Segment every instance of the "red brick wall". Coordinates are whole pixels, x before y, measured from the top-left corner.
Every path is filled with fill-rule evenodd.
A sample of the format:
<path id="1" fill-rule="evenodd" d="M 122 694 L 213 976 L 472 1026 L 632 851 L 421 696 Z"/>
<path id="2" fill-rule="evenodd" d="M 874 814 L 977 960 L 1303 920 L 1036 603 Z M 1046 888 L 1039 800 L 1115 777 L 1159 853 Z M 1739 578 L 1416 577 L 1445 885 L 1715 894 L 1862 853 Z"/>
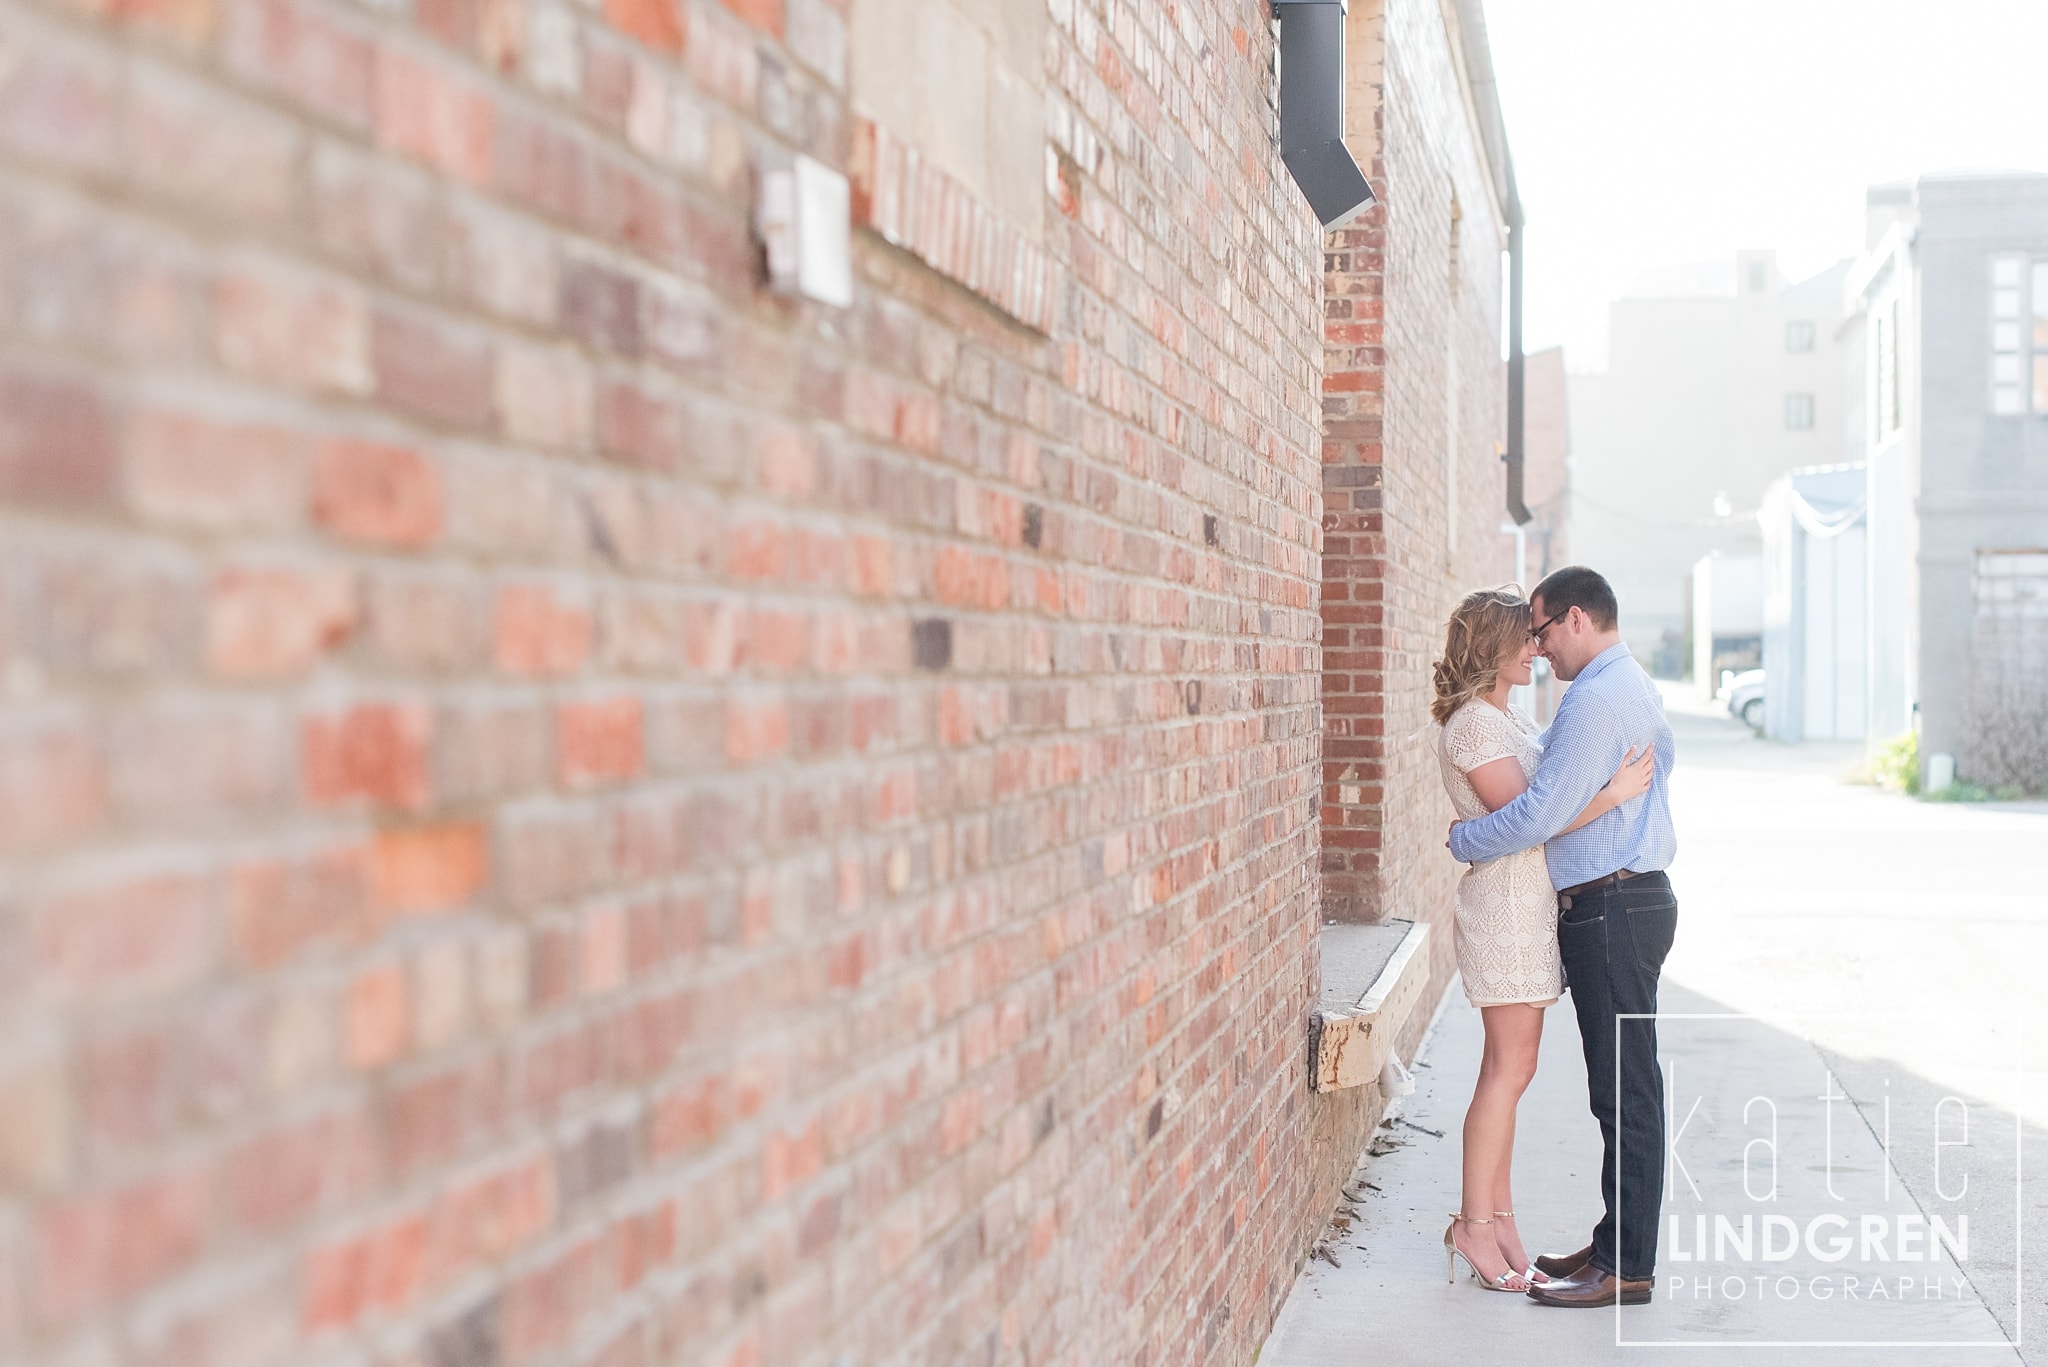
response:
<path id="1" fill-rule="evenodd" d="M 321 0 L 0 1 L 0 680 L 0 1359 L 125 1364 L 688 1364 L 1248 1362 L 1355 1149 L 1368 1102 L 1305 1093 L 1303 1021 L 1316 993 L 1320 318 L 1315 227 L 1276 159 L 1266 9 L 1249 1 L 1054 9 L 1046 247 L 1059 272 L 1049 337 L 871 233 L 855 239 L 856 304 L 844 313 L 765 294 L 748 225 L 757 162 L 794 149 L 847 168 L 857 123 L 844 92 L 845 16 L 832 0 L 424 0 L 412 9 Z"/>
<path id="2" fill-rule="evenodd" d="M 1491 204 L 1444 17 L 1450 10 L 1429 0 L 1363 0 L 1349 14 L 1347 139 L 1362 162 L 1369 157 L 1381 204 L 1331 239 L 1326 256 L 1323 486 L 1325 499 L 1323 698 L 1327 715 L 1322 824 L 1325 907 L 1335 920 L 1374 921 L 1391 916 L 1447 923 L 1457 867 L 1442 847 L 1451 813 L 1427 734 L 1430 665 L 1441 649 L 1443 622 L 1462 593 L 1512 577 L 1512 540 L 1502 535 L 1505 397 L 1500 314 L 1503 231 Z M 1439 964 L 1448 972 L 1450 935 L 1437 937 Z"/>

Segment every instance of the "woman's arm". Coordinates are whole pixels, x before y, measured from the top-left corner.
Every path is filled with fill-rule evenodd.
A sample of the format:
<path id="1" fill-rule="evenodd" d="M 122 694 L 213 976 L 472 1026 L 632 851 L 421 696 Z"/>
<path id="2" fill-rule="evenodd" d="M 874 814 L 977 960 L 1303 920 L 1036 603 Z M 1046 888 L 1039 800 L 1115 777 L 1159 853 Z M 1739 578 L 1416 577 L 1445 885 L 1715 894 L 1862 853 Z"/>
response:
<path id="1" fill-rule="evenodd" d="M 1560 834 L 1578 829 L 1617 806 L 1647 790 L 1654 767 L 1654 751 L 1646 746 L 1639 757 L 1632 747 L 1610 780 Z M 1519 759 L 1504 757 L 1468 770 L 1465 776 L 1488 811 L 1497 811 L 1526 791 L 1526 781 Z"/>

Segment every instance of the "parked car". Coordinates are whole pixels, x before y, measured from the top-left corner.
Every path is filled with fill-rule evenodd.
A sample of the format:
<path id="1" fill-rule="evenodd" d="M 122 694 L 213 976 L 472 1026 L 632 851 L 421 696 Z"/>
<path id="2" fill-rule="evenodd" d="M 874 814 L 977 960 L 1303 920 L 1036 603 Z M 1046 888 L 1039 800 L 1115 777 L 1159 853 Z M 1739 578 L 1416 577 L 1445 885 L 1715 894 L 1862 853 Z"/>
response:
<path id="1" fill-rule="evenodd" d="M 1753 729 L 1761 730 L 1765 720 L 1765 671 L 1760 668 L 1736 673 L 1729 682 L 1726 692 L 1726 703 L 1729 713 Z"/>

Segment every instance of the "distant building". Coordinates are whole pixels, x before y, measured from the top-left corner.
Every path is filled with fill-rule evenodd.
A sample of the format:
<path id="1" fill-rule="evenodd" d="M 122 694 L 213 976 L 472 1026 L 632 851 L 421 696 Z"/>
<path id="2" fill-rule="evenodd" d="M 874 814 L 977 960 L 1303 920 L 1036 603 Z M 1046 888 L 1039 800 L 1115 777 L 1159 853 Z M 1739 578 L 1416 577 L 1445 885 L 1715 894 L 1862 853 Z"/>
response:
<path id="1" fill-rule="evenodd" d="M 1516 532 L 1516 579 L 1528 590 L 1553 570 L 1571 562 L 1569 539 L 1570 450 L 1567 382 L 1563 348 L 1554 347 L 1528 354 L 1525 363 L 1525 505 L 1533 516 Z M 1553 716 L 1564 687 L 1549 674 L 1547 662 L 1538 659 L 1532 684 L 1517 692 L 1519 703 L 1544 722 Z"/>
<path id="2" fill-rule="evenodd" d="M 1693 652 L 1692 675 L 1704 698 L 1719 696 L 1722 674 L 1760 667 L 1764 614 L 1764 562 L 1760 555 L 1715 551 L 1696 562 L 1691 575 L 1692 599 L 1688 630 Z"/>
<path id="3" fill-rule="evenodd" d="M 1554 347 L 1528 354 L 1525 364 L 1525 502 L 1533 517 L 1522 529 L 1521 572 L 1530 587 L 1551 571 L 1572 562 L 1568 533 L 1571 453 L 1566 370 L 1563 348 Z"/>
<path id="4" fill-rule="evenodd" d="M 1573 376 L 1570 383 L 1572 433 L 1570 535 L 1573 557 L 1606 573 L 1622 602 L 1622 631 L 1639 658 L 1669 678 L 1690 672 L 1693 654 L 1685 639 L 1692 567 L 1711 552 L 1759 553 L 1757 513 L 1766 487 L 1791 469 L 1850 459 L 1843 435 L 1844 368 L 1838 339 L 1846 261 L 1799 283 L 1786 283 L 1771 251 L 1743 251 L 1730 260 L 1645 273 L 1610 309 L 1610 359 L 1605 373 Z"/>
<path id="5" fill-rule="evenodd" d="M 1867 731 L 1866 692 L 1868 649 L 1868 545 L 1865 468 L 1859 465 L 1841 464 L 1794 471 L 1771 484 L 1758 517 L 1764 542 L 1764 571 L 1762 663 L 1766 673 L 1765 733 L 1778 740 L 1862 740 Z"/>
<path id="6" fill-rule="evenodd" d="M 1850 364 L 1850 431 L 1868 468 L 1870 587 L 1869 732 L 1879 740 L 1918 725 L 1921 755 L 1951 754 L 1960 776 L 1993 788 L 2015 783 L 2037 791 L 2048 778 L 2048 175 L 2002 173 L 1929 176 L 1868 191 L 1866 252 L 1848 273 L 1843 341 Z"/>

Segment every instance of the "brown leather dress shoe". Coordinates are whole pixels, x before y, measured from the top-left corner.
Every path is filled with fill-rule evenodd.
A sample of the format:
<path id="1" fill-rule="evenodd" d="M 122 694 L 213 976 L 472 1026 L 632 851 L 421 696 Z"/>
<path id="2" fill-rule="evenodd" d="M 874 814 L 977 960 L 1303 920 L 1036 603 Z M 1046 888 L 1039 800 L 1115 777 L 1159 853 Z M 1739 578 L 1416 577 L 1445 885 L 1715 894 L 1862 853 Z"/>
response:
<path id="1" fill-rule="evenodd" d="M 1611 1274 L 1601 1273 L 1589 1266 L 1582 1274 L 1585 1279 L 1534 1284 L 1527 1293 L 1530 1298 L 1545 1305 L 1573 1308 L 1600 1308 L 1614 1305 L 1618 1299 L 1622 1305 L 1648 1304 L 1652 1299 L 1654 1278 L 1639 1280 L 1621 1280 Z"/>
<path id="2" fill-rule="evenodd" d="M 1569 1279 L 1577 1276 L 1590 1262 L 1593 1249 L 1591 1243 L 1574 1253 L 1563 1255 L 1539 1255 L 1534 1261 L 1535 1269 L 1554 1279 Z"/>

